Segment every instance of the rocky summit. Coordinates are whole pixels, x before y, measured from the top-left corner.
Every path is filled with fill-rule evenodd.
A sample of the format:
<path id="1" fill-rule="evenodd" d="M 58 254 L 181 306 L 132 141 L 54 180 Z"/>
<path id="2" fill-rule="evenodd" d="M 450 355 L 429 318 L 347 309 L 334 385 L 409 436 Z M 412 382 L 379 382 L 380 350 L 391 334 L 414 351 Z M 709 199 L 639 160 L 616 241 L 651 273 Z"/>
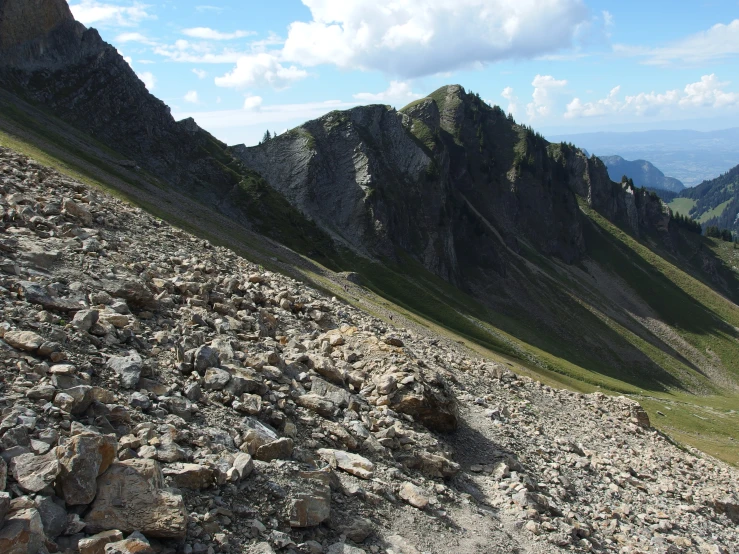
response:
<path id="1" fill-rule="evenodd" d="M 423 331 L 393 327 L 317 290 L 259 266 L 9 150 L 0 149 L 0 517 L 1 553 L 313 553 L 461 553 L 561 552 L 730 554 L 739 546 L 739 491 L 737 470 L 693 449 L 679 447 L 653 427 L 640 404 L 627 398 L 556 390 L 477 357 L 458 344 Z"/>

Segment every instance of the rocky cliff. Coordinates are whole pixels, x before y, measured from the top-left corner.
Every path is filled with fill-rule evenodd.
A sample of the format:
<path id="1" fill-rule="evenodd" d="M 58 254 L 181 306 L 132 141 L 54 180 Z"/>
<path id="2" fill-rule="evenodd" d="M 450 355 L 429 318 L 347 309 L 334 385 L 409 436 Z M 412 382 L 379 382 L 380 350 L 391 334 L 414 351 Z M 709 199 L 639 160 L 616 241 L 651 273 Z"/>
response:
<path id="1" fill-rule="evenodd" d="M 577 194 L 609 219 L 629 227 L 635 234 L 666 222 L 661 203 L 647 195 L 612 182 L 604 165 L 596 158 L 588 158 L 583 152 L 565 145 L 552 145 L 529 129 L 516 124 L 497 107 L 491 107 L 457 85 L 447 86 L 398 112 L 385 106 L 369 106 L 330 114 L 253 148 L 233 147 L 236 156 L 259 173 L 301 211 L 338 240 L 360 252 L 392 257 L 400 249 L 411 254 L 432 272 L 458 285 L 469 281 L 470 274 L 482 269 L 505 275 L 504 251 L 508 248 L 519 251 L 519 242 L 530 243 L 540 252 L 573 264 L 587 252 Z"/>
<path id="2" fill-rule="evenodd" d="M 45 109 L 128 158 L 169 185 L 182 189 L 210 203 L 223 203 L 242 179 L 237 162 L 225 152 L 225 147 L 191 120 L 176 122 L 165 104 L 149 93 L 145 86 L 115 48 L 103 41 L 95 29 L 88 29 L 74 20 L 65 0 L 3 0 L 0 4 L 0 86 Z M 240 210 L 232 209 L 234 217 L 244 216 Z"/>

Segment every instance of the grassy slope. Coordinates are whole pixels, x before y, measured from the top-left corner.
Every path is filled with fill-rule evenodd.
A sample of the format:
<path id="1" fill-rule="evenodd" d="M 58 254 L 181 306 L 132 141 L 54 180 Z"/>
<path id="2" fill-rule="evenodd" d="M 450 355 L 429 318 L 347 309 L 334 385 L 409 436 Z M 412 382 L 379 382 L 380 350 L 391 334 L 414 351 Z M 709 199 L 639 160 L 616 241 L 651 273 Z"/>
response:
<path id="1" fill-rule="evenodd" d="M 688 216 L 690 211 L 696 206 L 696 201 L 688 198 L 677 198 L 668 204 L 668 205 L 673 212 L 679 213 L 685 216 Z"/>
<path id="2" fill-rule="evenodd" d="M 536 378 L 551 385 L 585 392 L 600 391 L 630 394 L 642 401 L 656 425 L 678 439 L 734 463 L 739 463 L 733 440 L 739 440 L 739 415 L 731 410 L 739 405 L 739 396 L 718 389 L 703 397 L 676 390 L 651 390 L 617 378 L 618 372 L 609 375 L 586 368 L 573 361 L 568 353 L 556 351 L 557 337 L 545 337 L 536 344 L 521 338 L 532 335 L 530 323 L 484 308 L 477 301 L 424 270 L 410 259 L 399 265 L 373 263 L 344 252 L 339 256 L 341 265 L 350 266 L 362 274 L 367 290 L 360 295 L 347 294 L 320 264 L 309 263 L 303 266 L 261 245 L 248 234 L 232 228 L 231 233 L 238 236 L 236 250 L 258 262 L 282 271 L 290 267 L 294 276 L 302 276 L 322 288 L 381 317 L 393 313 L 448 337 L 491 359 L 509 365 L 513 370 Z M 739 315 L 735 306 L 652 251 L 595 214 L 588 213 L 604 245 L 612 249 L 620 249 L 632 264 L 636 262 L 653 267 L 656 273 L 644 284 L 640 272 L 621 275 L 628 284 L 651 298 L 655 309 L 668 320 L 676 318 L 688 328 L 695 306 L 682 314 L 678 305 L 685 297 L 675 297 L 674 287 L 694 298 L 699 305 L 698 314 L 705 308 L 739 327 Z M 49 152 L 17 137 L 0 132 L 0 144 L 22 152 L 79 180 L 114 193 L 130 202 L 137 199 L 120 192 L 98 174 L 92 173 L 82 165 L 70 161 L 71 156 Z M 659 364 L 678 374 L 692 370 L 643 339 L 583 298 L 581 302 L 612 330 L 638 346 Z M 736 350 L 735 339 L 721 332 L 706 334 L 681 329 L 680 333 L 698 348 L 713 348 L 733 371 L 738 371 L 730 361 Z M 175 225 L 219 243 L 224 243 L 201 227 L 197 228 L 156 205 L 138 202 L 140 206 Z M 662 293 L 662 278 L 675 286 Z M 565 286 L 573 285 L 560 275 L 556 277 Z M 550 275 L 557 273 L 551 268 L 546 268 Z M 722 252 L 729 259 L 731 252 Z M 660 283 L 650 284 L 656 278 Z M 547 266 L 539 260 L 540 267 Z"/>

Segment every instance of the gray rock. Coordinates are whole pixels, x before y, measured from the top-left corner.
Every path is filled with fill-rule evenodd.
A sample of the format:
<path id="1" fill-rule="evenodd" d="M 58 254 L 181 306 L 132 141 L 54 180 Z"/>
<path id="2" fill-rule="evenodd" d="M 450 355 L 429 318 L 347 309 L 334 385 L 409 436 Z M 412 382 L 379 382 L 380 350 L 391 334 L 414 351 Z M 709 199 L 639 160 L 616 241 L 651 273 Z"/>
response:
<path id="1" fill-rule="evenodd" d="M 63 533 L 67 528 L 68 522 L 67 520 L 68 514 L 60 502 L 55 501 L 52 497 L 40 496 L 35 499 L 35 504 L 41 518 L 46 536 L 52 539 L 54 539 Z"/>
<path id="2" fill-rule="evenodd" d="M 37 456 L 33 454 L 23 454 L 14 458 L 13 459 L 10 466 L 12 473 L 18 484 L 25 492 L 34 493 L 41 491 L 53 483 L 59 474 L 61 470 L 55 451 L 43 456 Z"/>
<path id="3" fill-rule="evenodd" d="M 66 445 L 57 447 L 56 454 L 59 459 L 61 471 L 60 478 L 61 489 L 65 500 L 68 505 L 86 505 L 94 500 L 96 492 L 96 479 L 107 470 L 115 458 L 116 454 L 117 444 L 115 437 L 96 434 L 81 434 L 73 437 Z"/>
<path id="4" fill-rule="evenodd" d="M 107 367 L 117 373 L 121 379 L 121 383 L 124 388 L 135 388 L 139 381 L 141 374 L 143 362 L 139 354 L 135 351 L 131 351 L 128 356 L 119 356 L 111 357 L 107 363 Z"/>

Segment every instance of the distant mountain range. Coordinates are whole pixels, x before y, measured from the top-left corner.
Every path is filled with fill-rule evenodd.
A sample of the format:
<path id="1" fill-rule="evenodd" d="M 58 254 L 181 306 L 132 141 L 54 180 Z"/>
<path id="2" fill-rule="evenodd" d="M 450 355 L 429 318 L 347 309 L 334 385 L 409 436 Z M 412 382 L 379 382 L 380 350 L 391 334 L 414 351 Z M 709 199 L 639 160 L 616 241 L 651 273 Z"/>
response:
<path id="1" fill-rule="evenodd" d="M 692 187 L 729 170 L 739 163 L 739 127 L 717 131 L 703 132 L 688 130 L 658 130 L 642 132 L 611 132 L 557 135 L 546 137 L 553 142 L 570 142 L 602 158 L 613 155 L 618 155 L 626 159 L 641 159 L 648 160 L 666 174 L 678 179 L 687 187 Z"/>
<path id="2" fill-rule="evenodd" d="M 646 187 L 646 188 L 667 190 L 673 192 L 680 192 L 686 187 L 680 180 L 667 176 L 650 162 L 645 160 L 641 160 L 629 161 L 620 156 L 615 155 L 613 156 L 601 156 L 600 159 L 606 164 L 610 178 L 615 181 L 619 182 L 624 175 L 632 179 L 637 187 Z"/>

